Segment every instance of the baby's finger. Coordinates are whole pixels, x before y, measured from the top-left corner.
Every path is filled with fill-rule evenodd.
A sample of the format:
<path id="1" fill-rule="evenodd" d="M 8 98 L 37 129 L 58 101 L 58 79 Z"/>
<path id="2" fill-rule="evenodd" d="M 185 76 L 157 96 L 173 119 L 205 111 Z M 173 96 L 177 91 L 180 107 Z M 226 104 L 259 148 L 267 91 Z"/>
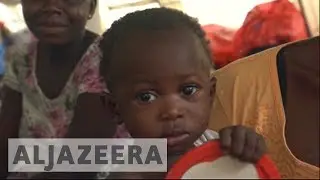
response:
<path id="1" fill-rule="evenodd" d="M 256 150 L 256 148 L 258 145 L 259 139 L 253 131 L 249 131 L 248 133 L 247 131 L 246 140 L 244 146 L 243 154 L 242 154 L 241 158 L 243 161 L 252 162 L 254 161 L 255 154 Z"/>
<path id="2" fill-rule="evenodd" d="M 220 138 L 220 141 L 221 147 L 223 151 L 228 151 L 226 152 L 230 151 L 232 143 L 232 128 L 228 127 L 230 128 L 225 128 L 221 130 L 220 130 L 219 134 Z"/>
<path id="3" fill-rule="evenodd" d="M 232 132 L 232 141 L 231 154 L 237 157 L 241 157 L 241 156 L 243 152 L 246 139 L 246 132 L 247 132 L 245 128 L 240 126 L 236 126 Z"/>
<path id="4" fill-rule="evenodd" d="M 257 143 L 254 154 L 252 158 L 252 161 L 255 162 L 259 161 L 261 158 L 266 152 L 267 147 L 266 146 L 265 142 L 262 136 L 260 138 L 259 136 Z"/>

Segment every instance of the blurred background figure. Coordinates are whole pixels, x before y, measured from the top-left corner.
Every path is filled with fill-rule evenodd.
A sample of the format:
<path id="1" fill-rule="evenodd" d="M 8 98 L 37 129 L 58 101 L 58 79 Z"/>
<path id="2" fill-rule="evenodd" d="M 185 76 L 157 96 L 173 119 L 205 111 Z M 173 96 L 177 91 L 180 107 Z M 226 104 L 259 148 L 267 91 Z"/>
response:
<path id="1" fill-rule="evenodd" d="M 250 11 L 247 16 L 244 22 L 242 27 L 238 30 L 234 37 L 233 42 L 233 55 L 236 59 L 251 55 L 275 46 L 286 43 L 290 42 L 304 39 L 308 38 L 308 31 L 306 27 L 306 23 L 303 16 L 299 10 L 295 6 L 295 5 L 287 0 L 278 0 L 266 3 L 257 6 Z"/>
<path id="2" fill-rule="evenodd" d="M 214 24 L 212 25 L 205 25 L 202 27 L 206 33 L 209 43 L 209 47 L 210 47 L 216 68 L 220 68 L 226 65 L 230 62 L 230 60 L 234 59 L 232 56 L 233 49 L 232 42 L 236 30 L 218 25 Z"/>
<path id="3" fill-rule="evenodd" d="M 241 58 L 267 49 L 282 44 L 308 38 L 310 35 L 308 27 L 308 23 L 304 16 L 302 2 L 285 0 L 276 0 L 274 1 L 265 1 L 264 3 L 253 6 L 246 15 L 245 19 L 240 27 L 228 25 L 212 24 L 207 24 L 203 25 L 203 29 L 207 33 L 207 37 L 209 41 L 216 67 L 220 68 L 230 63 L 231 62 Z M 241 17 L 234 18 L 236 19 Z"/>

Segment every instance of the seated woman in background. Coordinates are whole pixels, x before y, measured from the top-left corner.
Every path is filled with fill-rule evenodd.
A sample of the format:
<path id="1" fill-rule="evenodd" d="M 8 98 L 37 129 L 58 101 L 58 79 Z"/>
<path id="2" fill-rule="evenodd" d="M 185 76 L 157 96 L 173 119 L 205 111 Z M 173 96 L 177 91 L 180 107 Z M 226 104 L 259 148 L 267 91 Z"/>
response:
<path id="1" fill-rule="evenodd" d="M 305 20 L 300 12 L 295 6 L 294 4 L 287 0 L 278 0 L 258 5 L 249 12 L 242 26 L 236 33 L 233 39 L 233 58 L 237 59 L 260 52 L 267 49 L 286 43 L 300 40 L 308 38 L 308 35 L 305 24 Z"/>
<path id="2" fill-rule="evenodd" d="M 214 75 L 217 80 L 216 93 L 209 127 L 214 130 L 218 130 L 227 126 L 237 124 L 241 124 L 253 128 L 265 137 L 268 147 L 271 156 L 277 165 L 283 178 L 297 178 L 302 179 L 306 178 L 319 179 L 319 72 L 319 36 L 314 38 L 289 44 L 279 46 L 240 60 L 229 65 L 215 72 Z"/>
<path id="3" fill-rule="evenodd" d="M 86 22 L 93 16 L 97 4 L 96 0 L 75 1 L 59 0 L 54 1 L 36 0 L 21 0 L 25 20 L 30 32 L 23 32 L 23 36 L 14 39 L 14 45 L 8 49 L 6 73 L 3 80 L 4 86 L 3 90 L 4 96 L 0 117 L 0 179 L 7 177 L 8 143 L 8 138 L 93 138 L 109 138 L 114 137 L 116 130 L 116 122 L 112 121 L 113 116 L 105 105 L 109 104 L 104 101 L 104 94 L 107 90 L 99 74 L 99 67 L 101 56 L 99 45 L 100 37 L 96 34 L 85 29 Z M 43 179 L 57 177 L 45 172 L 45 177 L 38 177 Z M 34 175 L 26 174 L 25 179 Z M 71 176 L 63 176 L 59 178 L 66 178 Z"/>

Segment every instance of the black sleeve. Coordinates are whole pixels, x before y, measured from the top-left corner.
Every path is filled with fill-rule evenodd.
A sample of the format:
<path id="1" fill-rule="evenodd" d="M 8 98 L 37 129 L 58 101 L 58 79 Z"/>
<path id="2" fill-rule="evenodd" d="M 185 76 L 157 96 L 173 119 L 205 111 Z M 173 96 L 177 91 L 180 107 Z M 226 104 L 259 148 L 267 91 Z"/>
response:
<path id="1" fill-rule="evenodd" d="M 286 49 L 287 48 L 284 48 L 280 50 L 277 56 L 277 68 L 278 72 L 279 84 L 282 98 L 282 102 L 285 109 L 286 107 L 286 95 L 287 89 L 286 72 L 286 65 L 285 61 L 284 52 Z"/>

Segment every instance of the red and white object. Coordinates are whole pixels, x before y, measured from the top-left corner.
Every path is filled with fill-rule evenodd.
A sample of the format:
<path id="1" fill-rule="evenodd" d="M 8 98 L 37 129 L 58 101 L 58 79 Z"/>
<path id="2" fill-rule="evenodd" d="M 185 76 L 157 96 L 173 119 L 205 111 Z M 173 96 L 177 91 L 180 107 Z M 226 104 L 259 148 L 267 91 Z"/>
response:
<path id="1" fill-rule="evenodd" d="M 239 161 L 239 160 L 227 155 L 224 155 L 221 149 L 218 141 L 212 141 L 207 143 L 192 150 L 182 157 L 171 169 L 167 175 L 166 179 L 232 179 L 280 179 L 280 176 L 275 165 L 267 156 L 263 156 L 256 164 L 248 163 Z"/>

